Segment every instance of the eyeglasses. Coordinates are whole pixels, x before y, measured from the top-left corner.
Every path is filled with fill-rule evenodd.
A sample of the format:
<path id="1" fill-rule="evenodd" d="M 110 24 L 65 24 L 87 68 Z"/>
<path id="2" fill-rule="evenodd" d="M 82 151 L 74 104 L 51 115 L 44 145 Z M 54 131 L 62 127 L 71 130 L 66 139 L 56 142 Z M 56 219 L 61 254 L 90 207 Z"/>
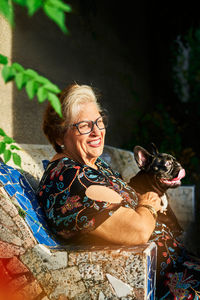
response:
<path id="1" fill-rule="evenodd" d="M 90 133 L 93 129 L 95 124 L 97 126 L 99 130 L 102 130 L 106 128 L 107 126 L 107 117 L 105 116 L 100 116 L 100 117 L 95 120 L 97 121 L 83 121 L 73 124 L 69 125 L 75 127 L 76 127 L 80 134 L 82 135 Z"/>

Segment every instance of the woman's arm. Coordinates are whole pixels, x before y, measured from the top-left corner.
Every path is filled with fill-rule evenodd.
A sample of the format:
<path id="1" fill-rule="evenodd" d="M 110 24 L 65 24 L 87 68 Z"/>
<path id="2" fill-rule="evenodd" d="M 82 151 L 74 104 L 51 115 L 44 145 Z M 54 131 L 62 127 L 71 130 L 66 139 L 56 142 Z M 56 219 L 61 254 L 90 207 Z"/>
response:
<path id="1" fill-rule="evenodd" d="M 121 207 L 110 217 L 94 230 L 89 233 L 91 234 L 113 243 L 127 245 L 136 245 L 146 243 L 149 239 L 155 227 L 155 220 L 152 214 L 147 207 L 139 206 L 136 210 L 129 208 Z M 153 192 L 149 192 L 139 197 L 139 205 L 151 205 L 157 212 L 160 208 L 160 199 L 157 194 Z M 100 190 L 97 189 L 95 195 L 93 189 L 93 194 L 88 193 L 92 198 L 97 197 L 93 200 L 96 200 L 103 197 L 105 201 L 112 203 L 116 203 L 117 199 L 123 199 L 116 192 L 109 189 L 106 200 L 106 191 L 105 189 L 109 188 L 100 189 Z M 101 189 L 101 194 L 99 192 Z"/>

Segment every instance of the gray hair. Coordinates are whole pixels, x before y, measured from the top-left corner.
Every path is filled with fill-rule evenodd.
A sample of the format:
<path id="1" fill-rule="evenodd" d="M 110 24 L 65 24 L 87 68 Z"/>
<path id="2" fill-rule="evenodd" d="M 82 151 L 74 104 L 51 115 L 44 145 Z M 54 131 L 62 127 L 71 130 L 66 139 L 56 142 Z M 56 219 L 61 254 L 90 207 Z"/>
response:
<path id="1" fill-rule="evenodd" d="M 61 119 L 49 103 L 48 104 L 44 114 L 43 123 L 43 131 L 47 138 L 54 148 L 56 152 L 61 153 L 62 151 L 61 147 L 58 143 L 59 140 L 62 140 L 69 124 L 73 121 L 80 111 L 82 105 L 88 103 L 94 103 L 101 114 L 102 110 L 100 105 L 98 102 L 96 94 L 92 88 L 88 85 L 84 85 L 72 84 L 63 90 L 58 96 L 61 104 L 62 112 L 63 117 Z"/>

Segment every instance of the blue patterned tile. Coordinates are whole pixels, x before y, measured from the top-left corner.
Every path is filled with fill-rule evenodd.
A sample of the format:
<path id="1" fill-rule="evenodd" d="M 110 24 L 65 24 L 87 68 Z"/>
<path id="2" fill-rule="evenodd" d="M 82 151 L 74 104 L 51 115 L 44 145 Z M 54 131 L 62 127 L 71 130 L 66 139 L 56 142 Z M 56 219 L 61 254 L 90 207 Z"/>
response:
<path id="1" fill-rule="evenodd" d="M 17 170 L 0 162 L 0 180 L 5 190 L 11 197 L 15 195 L 15 197 L 20 207 L 25 211 L 26 215 L 25 220 L 28 225 L 33 233 L 34 236 L 38 242 L 50 247 L 54 248 L 60 246 L 60 243 L 54 238 L 52 238 L 52 235 L 48 229 L 48 226 L 45 219 L 43 211 L 39 205 L 33 190 L 25 177 Z"/>
<path id="2" fill-rule="evenodd" d="M 3 174 L 7 175 L 9 173 L 4 169 L 6 168 L 0 167 L 0 173 Z"/>
<path id="3" fill-rule="evenodd" d="M 147 299 L 149 300 L 153 300 L 155 299 L 156 287 L 156 270 L 157 260 L 156 262 L 157 254 L 157 247 L 155 243 L 154 246 L 149 249 L 149 253 L 147 253 Z"/>
<path id="4" fill-rule="evenodd" d="M 8 180 L 5 176 L 1 175 L 0 176 L 0 181 L 3 185 L 7 183 L 8 181 Z"/>
<path id="5" fill-rule="evenodd" d="M 49 160 L 42 160 L 43 167 L 44 171 L 47 167 L 49 163 Z"/>
<path id="6" fill-rule="evenodd" d="M 10 184 L 6 184 L 4 187 L 4 188 L 9 195 L 11 197 L 15 195 L 16 191 L 16 189 Z"/>

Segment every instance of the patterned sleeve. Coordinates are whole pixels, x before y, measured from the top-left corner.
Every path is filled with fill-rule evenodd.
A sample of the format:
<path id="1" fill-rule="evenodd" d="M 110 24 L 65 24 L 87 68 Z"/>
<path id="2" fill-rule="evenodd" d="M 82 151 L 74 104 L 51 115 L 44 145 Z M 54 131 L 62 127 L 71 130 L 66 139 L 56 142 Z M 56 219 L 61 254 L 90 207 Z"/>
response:
<path id="1" fill-rule="evenodd" d="M 101 224 L 108 218 L 122 205 L 120 204 L 111 204 L 101 201 L 95 201 L 89 198 L 85 195 L 85 191 L 90 185 L 97 184 L 106 186 L 110 186 L 109 179 L 100 172 L 86 166 L 68 164 L 63 158 L 54 168 L 47 169 L 46 173 L 41 182 L 38 192 L 38 197 L 45 213 L 49 224 L 54 233 L 70 237 L 79 232 L 85 232 L 93 230 Z"/>

